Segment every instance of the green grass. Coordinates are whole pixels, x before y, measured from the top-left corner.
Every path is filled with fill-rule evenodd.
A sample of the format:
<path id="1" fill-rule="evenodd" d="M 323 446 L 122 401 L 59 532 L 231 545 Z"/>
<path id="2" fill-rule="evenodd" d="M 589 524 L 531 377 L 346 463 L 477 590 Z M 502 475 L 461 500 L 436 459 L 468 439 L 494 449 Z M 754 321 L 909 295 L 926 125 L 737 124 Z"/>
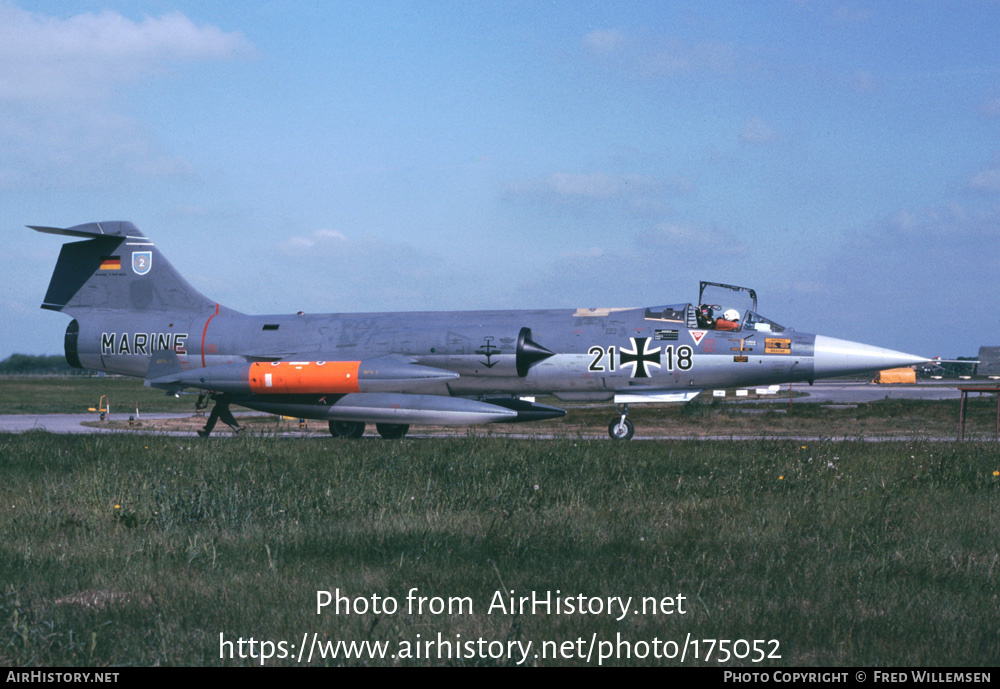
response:
<path id="1" fill-rule="evenodd" d="M 631 639 L 778 639 L 781 657 L 761 665 L 994 665 L 1000 656 L 998 604 L 1000 457 L 994 444 L 903 443 L 697 442 L 522 441 L 475 437 L 421 441 L 244 438 L 209 440 L 127 435 L 75 437 L 31 433 L 0 436 L 0 665 L 253 665 L 253 660 L 219 660 L 219 636 L 300 643 L 305 632 L 334 640 L 402 642 L 428 638 L 545 641 Z M 493 593 L 511 589 L 519 594 L 560 589 L 562 595 L 686 597 L 686 615 L 630 615 L 623 621 L 596 615 L 486 615 Z M 424 596 L 471 596 L 475 614 L 316 615 L 316 591 L 338 589 L 353 597 L 392 596 L 402 604 L 413 586 Z M 504 664 L 506 660 L 394 660 L 363 664 Z M 610 664 L 678 664 L 649 658 L 606 661 Z M 531 665 L 584 664 L 584 660 L 531 660 Z"/>
<path id="2" fill-rule="evenodd" d="M 137 401 L 141 412 L 193 411 L 195 395 L 182 395 L 178 398 L 168 395 L 164 391 L 145 387 L 141 379 L 112 376 L 107 377 L 85 376 L 0 376 L 0 414 L 47 413 L 86 413 L 89 407 L 96 407 L 102 396 L 106 395 L 110 398 L 112 413 L 129 414 Z"/>

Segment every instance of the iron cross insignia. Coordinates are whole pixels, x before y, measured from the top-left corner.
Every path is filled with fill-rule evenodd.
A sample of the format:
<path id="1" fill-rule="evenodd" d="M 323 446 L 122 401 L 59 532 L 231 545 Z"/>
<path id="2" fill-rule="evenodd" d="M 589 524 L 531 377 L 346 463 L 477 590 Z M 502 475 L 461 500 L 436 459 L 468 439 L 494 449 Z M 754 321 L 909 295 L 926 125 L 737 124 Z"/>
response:
<path id="1" fill-rule="evenodd" d="M 646 378 L 650 377 L 647 366 L 653 366 L 660 367 L 661 356 L 659 347 L 649 350 L 649 338 L 645 337 L 640 338 L 630 337 L 632 349 L 621 349 L 620 354 L 620 366 L 633 365 L 631 377 L 636 378 Z"/>

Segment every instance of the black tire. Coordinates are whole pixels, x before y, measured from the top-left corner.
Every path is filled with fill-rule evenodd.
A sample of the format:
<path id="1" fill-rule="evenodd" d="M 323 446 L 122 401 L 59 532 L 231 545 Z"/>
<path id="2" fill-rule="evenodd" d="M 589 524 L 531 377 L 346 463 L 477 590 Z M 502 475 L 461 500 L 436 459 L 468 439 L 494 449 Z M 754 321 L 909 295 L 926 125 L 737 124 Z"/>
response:
<path id="1" fill-rule="evenodd" d="M 394 424 L 380 423 L 376 425 L 376 430 L 383 439 L 400 439 L 405 436 L 409 429 L 409 425 L 401 424 Z"/>
<path id="2" fill-rule="evenodd" d="M 331 420 L 329 423 L 330 434 L 335 437 L 354 439 L 361 438 L 365 431 L 365 422 Z"/>
<path id="3" fill-rule="evenodd" d="M 634 434 L 634 427 L 631 421 L 626 418 L 623 422 L 619 417 L 609 424 L 609 434 L 612 439 L 617 440 L 628 440 L 632 438 Z"/>

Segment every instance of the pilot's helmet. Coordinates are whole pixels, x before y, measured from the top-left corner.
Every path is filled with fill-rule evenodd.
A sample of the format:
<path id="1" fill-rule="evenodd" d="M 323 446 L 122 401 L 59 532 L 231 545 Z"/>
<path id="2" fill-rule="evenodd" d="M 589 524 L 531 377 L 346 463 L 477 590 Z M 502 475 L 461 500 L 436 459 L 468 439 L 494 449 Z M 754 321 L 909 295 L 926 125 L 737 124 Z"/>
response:
<path id="1" fill-rule="evenodd" d="M 738 311 L 734 309 L 729 309 L 724 312 L 723 317 L 724 320 L 735 322 L 738 322 L 740 318 L 740 315 Z"/>

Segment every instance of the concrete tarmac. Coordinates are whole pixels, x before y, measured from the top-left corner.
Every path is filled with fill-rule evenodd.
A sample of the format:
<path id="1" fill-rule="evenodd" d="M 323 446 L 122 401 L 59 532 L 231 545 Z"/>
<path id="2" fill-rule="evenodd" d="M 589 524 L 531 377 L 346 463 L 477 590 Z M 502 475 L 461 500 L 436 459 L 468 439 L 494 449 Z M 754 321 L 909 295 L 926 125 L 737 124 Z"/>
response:
<path id="1" fill-rule="evenodd" d="M 874 384 L 867 382 L 817 381 L 811 386 L 805 383 L 797 383 L 792 385 L 794 393 L 806 393 L 809 397 L 793 397 L 793 404 L 804 402 L 811 402 L 843 404 L 872 402 L 884 399 L 906 399 L 937 400 L 960 399 L 961 395 L 957 388 L 959 384 L 968 386 L 972 381 L 923 382 L 916 384 Z M 780 391 L 768 400 L 787 398 L 789 385 L 781 385 Z"/>
<path id="2" fill-rule="evenodd" d="M 93 422 L 98 420 L 98 415 L 94 413 L 87 414 L 34 414 L 0 415 L 0 432 L 7 433 L 19 433 L 34 430 L 40 430 L 55 433 L 105 433 L 126 432 L 130 431 L 81 425 L 85 422 Z M 185 418 L 190 417 L 191 413 L 152 413 L 141 415 L 144 420 L 156 419 Z M 177 435 L 192 435 L 187 433 L 181 433 Z"/>
<path id="3" fill-rule="evenodd" d="M 820 381 L 812 385 L 797 383 L 792 386 L 794 393 L 807 393 L 807 397 L 794 397 L 791 404 L 814 403 L 841 404 L 853 404 L 870 402 L 886 399 L 913 399 L 936 400 L 960 399 L 961 394 L 957 389 L 958 385 L 982 384 L 986 382 L 958 381 L 926 382 L 904 385 L 880 385 L 864 382 Z M 110 429 L 97 426 L 84 426 L 83 423 L 98 420 L 95 413 L 83 414 L 34 414 L 0 415 L 0 433 L 18 433 L 35 430 L 66 434 L 83 433 L 131 433 L 126 429 Z M 150 413 L 141 415 L 143 420 L 181 418 L 189 417 L 190 413 Z M 759 402 L 780 402 L 788 399 L 788 385 L 783 385 L 775 395 L 762 398 Z M 161 435 L 194 436 L 193 432 L 182 431 L 174 432 L 156 432 Z M 227 430 L 221 428 L 218 437 L 229 437 Z M 419 428 L 415 428 L 416 433 L 411 433 L 407 437 L 420 437 Z M 605 438 L 605 434 L 595 433 L 594 438 Z M 545 437 L 526 433 L 524 437 Z M 731 392 L 726 399 L 736 401 Z M 720 439 L 732 439 L 730 435 Z"/>

